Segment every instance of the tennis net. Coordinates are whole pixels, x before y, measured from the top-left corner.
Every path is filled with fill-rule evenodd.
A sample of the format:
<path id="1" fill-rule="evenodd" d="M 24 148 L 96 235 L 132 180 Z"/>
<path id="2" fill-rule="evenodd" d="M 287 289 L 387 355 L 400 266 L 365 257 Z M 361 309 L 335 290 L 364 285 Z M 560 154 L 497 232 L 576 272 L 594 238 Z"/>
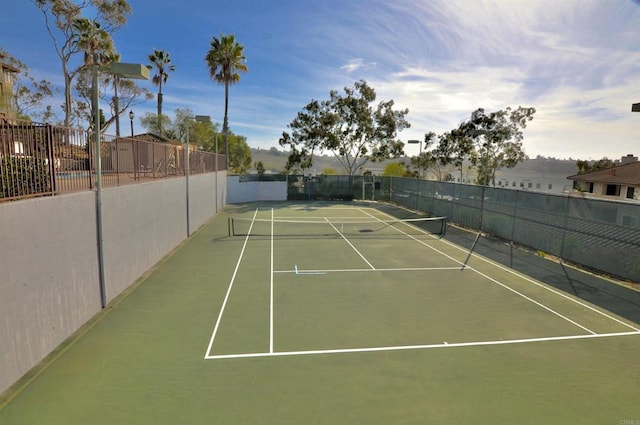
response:
<path id="1" fill-rule="evenodd" d="M 352 219 L 342 218 L 324 218 L 298 220 L 294 219 L 255 219 L 236 217 L 229 217 L 228 222 L 228 230 L 229 236 L 244 236 L 297 237 L 303 238 L 345 236 L 358 237 L 396 237 L 404 235 L 436 235 L 442 237 L 446 231 L 447 222 L 446 217 L 438 217 L 416 218 L 385 220 L 356 218 Z"/>

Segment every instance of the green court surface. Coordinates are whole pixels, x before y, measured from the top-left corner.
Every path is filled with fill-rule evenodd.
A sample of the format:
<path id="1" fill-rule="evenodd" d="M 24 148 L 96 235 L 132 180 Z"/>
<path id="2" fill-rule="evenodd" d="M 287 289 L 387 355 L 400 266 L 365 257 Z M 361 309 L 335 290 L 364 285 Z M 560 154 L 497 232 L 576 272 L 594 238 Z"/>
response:
<path id="1" fill-rule="evenodd" d="M 0 424 L 459 424 L 603 424 L 640 423 L 640 325 L 474 253 L 464 268 L 470 246 L 456 246 L 448 240 L 421 230 L 421 223 L 393 223 L 389 205 L 354 203 L 257 203 L 229 206 L 183 245 L 19 383 L 0 400 Z M 228 234 L 232 216 L 237 235 Z"/>

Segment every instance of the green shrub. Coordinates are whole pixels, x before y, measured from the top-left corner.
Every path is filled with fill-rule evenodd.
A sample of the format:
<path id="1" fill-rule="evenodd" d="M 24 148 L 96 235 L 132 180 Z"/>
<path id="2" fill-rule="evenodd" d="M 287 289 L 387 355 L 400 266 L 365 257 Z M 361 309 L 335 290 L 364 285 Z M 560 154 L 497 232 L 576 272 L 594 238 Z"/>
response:
<path id="1" fill-rule="evenodd" d="M 15 197 L 49 192 L 52 191 L 50 177 L 49 168 L 44 160 L 27 156 L 7 156 L 0 157 L 0 176 L 1 186 L 0 197 Z"/>

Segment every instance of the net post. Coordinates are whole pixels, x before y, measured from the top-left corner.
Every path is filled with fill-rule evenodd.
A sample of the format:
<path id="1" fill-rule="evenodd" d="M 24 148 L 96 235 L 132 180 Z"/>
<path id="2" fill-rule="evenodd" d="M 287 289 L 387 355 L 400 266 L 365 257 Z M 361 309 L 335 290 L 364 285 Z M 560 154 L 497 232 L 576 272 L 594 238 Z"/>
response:
<path id="1" fill-rule="evenodd" d="M 462 266 L 461 270 L 464 270 L 472 254 L 479 239 L 481 235 L 481 232 L 478 232 L 470 250 Z"/>

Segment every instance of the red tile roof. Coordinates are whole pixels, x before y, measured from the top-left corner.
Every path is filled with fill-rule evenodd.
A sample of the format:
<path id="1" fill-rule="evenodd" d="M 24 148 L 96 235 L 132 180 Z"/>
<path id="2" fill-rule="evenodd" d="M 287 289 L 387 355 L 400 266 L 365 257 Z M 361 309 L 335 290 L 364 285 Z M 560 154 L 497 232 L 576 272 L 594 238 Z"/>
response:
<path id="1" fill-rule="evenodd" d="M 607 169 L 581 174 L 569 176 L 568 179 L 576 181 L 594 182 L 615 184 L 632 185 L 636 186 L 640 185 L 640 161 L 627 164 L 621 165 Z"/>

